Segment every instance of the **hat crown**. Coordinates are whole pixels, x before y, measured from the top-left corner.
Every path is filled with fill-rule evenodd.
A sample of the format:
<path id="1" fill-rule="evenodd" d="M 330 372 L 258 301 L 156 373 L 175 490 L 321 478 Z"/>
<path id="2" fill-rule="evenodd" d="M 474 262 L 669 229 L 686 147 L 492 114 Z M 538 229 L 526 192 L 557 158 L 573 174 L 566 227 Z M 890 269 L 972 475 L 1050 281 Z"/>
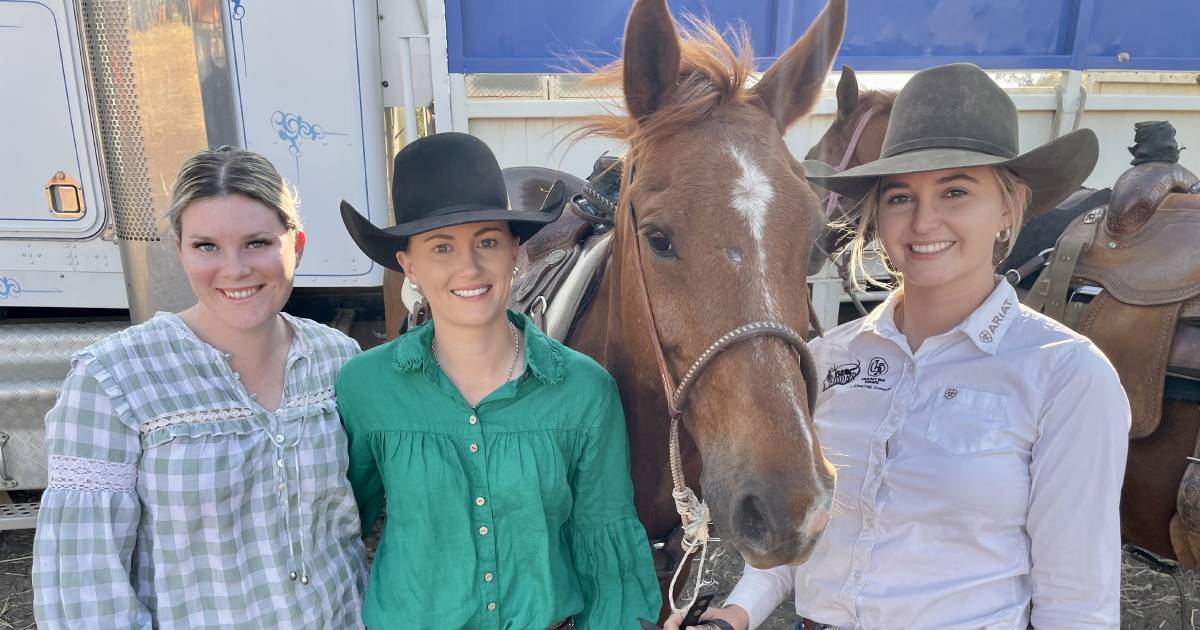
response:
<path id="1" fill-rule="evenodd" d="M 502 172 L 497 160 L 488 146 L 476 137 L 459 132 L 444 132 L 418 139 L 404 147 L 394 158 L 392 197 L 395 222 L 399 225 L 460 209 L 487 207 L 503 209 L 508 207 L 508 199 Z"/>
<path id="2" fill-rule="evenodd" d="M 930 68 L 917 73 L 898 94 L 891 113 L 881 156 L 885 158 L 918 150 L 938 148 L 966 149 L 1006 158 L 1018 156 L 1018 111 L 1010 96 L 982 70 L 973 64 L 959 63 Z"/>

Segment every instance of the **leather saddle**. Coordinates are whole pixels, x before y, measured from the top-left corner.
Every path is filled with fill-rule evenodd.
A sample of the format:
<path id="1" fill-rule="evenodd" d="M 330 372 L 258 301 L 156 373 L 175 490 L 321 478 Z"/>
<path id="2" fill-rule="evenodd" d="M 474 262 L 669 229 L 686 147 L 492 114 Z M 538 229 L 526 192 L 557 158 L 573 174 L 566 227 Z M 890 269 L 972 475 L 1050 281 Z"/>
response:
<path id="1" fill-rule="evenodd" d="M 1172 161 L 1143 162 L 1126 171 L 1115 183 L 1109 205 L 1096 208 L 1074 220 L 1058 240 L 1052 258 L 1025 299 L 1027 305 L 1057 319 L 1091 339 L 1115 366 L 1130 403 L 1132 415 L 1130 440 L 1149 437 L 1160 427 L 1165 399 L 1200 402 L 1200 246 L 1200 178 Z M 1169 524 L 1170 542 L 1180 563 L 1191 568 L 1200 565 L 1200 466 L 1187 466 L 1177 492 L 1176 511 Z M 1193 454 L 1200 458 L 1200 443 L 1196 444 Z"/>
<path id="2" fill-rule="evenodd" d="M 615 210 L 620 187 L 620 160 L 603 155 L 596 163 L 592 174 L 587 181 L 563 172 L 543 167 L 511 167 L 502 170 L 512 206 L 539 208 L 556 180 L 563 180 L 570 200 L 559 219 L 543 228 L 519 248 L 516 272 L 509 301 L 509 309 L 527 314 L 544 333 L 560 341 L 565 341 L 578 317 L 584 310 L 606 267 L 611 244 L 612 214 Z M 429 312 L 406 279 L 402 294 L 410 315 L 408 321 L 409 328 L 429 319 Z"/>
<path id="3" fill-rule="evenodd" d="M 1075 219 L 1058 240 L 1053 258 L 1026 298 L 1026 304 L 1062 322 L 1093 340 L 1117 369 L 1133 410 L 1132 440 L 1150 435 L 1159 426 L 1166 375 L 1173 363 L 1181 374 L 1200 376 L 1200 359 L 1185 350 L 1200 343 L 1191 322 L 1200 323 L 1200 226 L 1200 195 L 1186 193 L 1200 179 L 1179 165 L 1155 162 L 1132 167 L 1114 185 L 1110 202 Z"/>

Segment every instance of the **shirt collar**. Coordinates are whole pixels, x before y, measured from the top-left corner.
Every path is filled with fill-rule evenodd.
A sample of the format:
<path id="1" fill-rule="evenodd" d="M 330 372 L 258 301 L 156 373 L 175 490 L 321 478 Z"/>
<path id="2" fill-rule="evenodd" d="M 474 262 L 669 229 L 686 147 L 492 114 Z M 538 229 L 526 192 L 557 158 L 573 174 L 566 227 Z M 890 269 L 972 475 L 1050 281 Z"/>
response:
<path id="1" fill-rule="evenodd" d="M 996 286 L 988 297 L 958 328 L 971 339 L 980 350 L 989 354 L 995 354 L 1003 337 L 1019 315 L 1019 300 L 1014 288 L 1001 276 L 993 276 L 996 282 Z"/>
<path id="2" fill-rule="evenodd" d="M 564 358 L 559 347 L 548 339 L 532 322 L 527 316 L 508 310 L 507 317 L 516 328 L 524 333 L 526 365 L 536 378 L 546 384 L 555 384 L 561 381 L 564 375 Z M 393 356 L 393 365 L 401 371 L 420 371 L 435 381 L 440 370 L 431 352 L 431 345 L 434 333 L 434 321 L 430 320 L 403 335 L 397 340 Z"/>
<path id="3" fill-rule="evenodd" d="M 995 354 L 1004 335 L 1016 319 L 1019 302 L 1015 289 L 1001 276 L 994 275 L 995 287 L 987 299 L 958 326 L 945 334 L 951 334 L 961 330 L 980 350 L 989 354 Z M 900 298 L 900 291 L 892 291 L 885 300 L 861 321 L 860 333 L 872 332 L 886 338 L 896 337 L 901 334 L 894 320 L 895 309 Z"/>

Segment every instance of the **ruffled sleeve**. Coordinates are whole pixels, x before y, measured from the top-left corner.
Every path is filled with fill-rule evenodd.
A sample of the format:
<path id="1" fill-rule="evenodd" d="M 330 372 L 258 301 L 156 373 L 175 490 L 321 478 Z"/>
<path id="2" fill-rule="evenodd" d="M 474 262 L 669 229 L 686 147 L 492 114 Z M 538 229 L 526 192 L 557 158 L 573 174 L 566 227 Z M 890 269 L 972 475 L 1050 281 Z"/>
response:
<path id="1" fill-rule="evenodd" d="M 584 630 L 639 627 L 637 618 L 656 619 L 662 603 L 646 533 L 635 513 L 625 422 L 615 384 L 610 378 L 593 410 L 597 417 L 586 435 L 573 477 L 574 504 L 567 531 L 568 542 L 576 572 L 585 602 L 583 611 L 575 616 L 576 626 Z"/>
<path id="2" fill-rule="evenodd" d="M 36 621 L 41 628 L 151 628 L 151 614 L 138 600 L 131 569 L 141 511 L 136 489 L 140 442 L 137 432 L 121 420 L 129 418 L 129 409 L 111 375 L 88 354 L 79 355 L 57 401 L 46 417 L 49 484 L 42 498 L 34 545 L 33 579 Z"/>

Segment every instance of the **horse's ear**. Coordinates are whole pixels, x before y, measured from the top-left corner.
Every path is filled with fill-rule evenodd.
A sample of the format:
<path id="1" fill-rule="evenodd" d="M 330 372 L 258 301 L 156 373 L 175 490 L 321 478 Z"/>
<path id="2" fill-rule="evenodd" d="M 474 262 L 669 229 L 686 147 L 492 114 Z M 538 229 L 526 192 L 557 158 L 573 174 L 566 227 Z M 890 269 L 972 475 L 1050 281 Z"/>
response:
<path id="1" fill-rule="evenodd" d="M 680 42 L 665 0 L 636 0 L 629 17 L 625 32 L 623 55 L 623 87 L 628 112 L 634 119 L 641 119 L 657 110 L 677 83 L 680 66 Z"/>
<path id="2" fill-rule="evenodd" d="M 775 120 L 781 134 L 795 121 L 810 111 L 820 94 L 823 82 L 840 46 L 846 18 L 846 0 L 830 0 L 826 6 L 805 34 L 771 65 L 753 89 L 754 93 L 760 97 Z"/>
<path id="3" fill-rule="evenodd" d="M 855 71 L 849 66 L 843 65 L 841 71 L 841 76 L 837 88 L 838 117 L 844 119 L 848 119 L 857 106 L 859 90 Z"/>

